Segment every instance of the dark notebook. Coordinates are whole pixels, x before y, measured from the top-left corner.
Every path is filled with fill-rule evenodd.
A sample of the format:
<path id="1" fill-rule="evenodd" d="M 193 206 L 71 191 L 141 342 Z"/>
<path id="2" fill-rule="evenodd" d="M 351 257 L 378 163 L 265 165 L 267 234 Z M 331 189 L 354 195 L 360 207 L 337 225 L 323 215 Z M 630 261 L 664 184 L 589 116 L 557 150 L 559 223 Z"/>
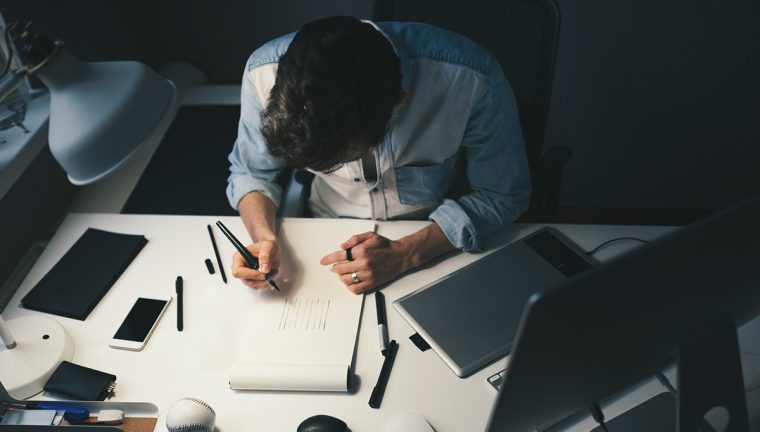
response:
<path id="1" fill-rule="evenodd" d="M 145 236 L 121 234 L 89 228 L 53 267 L 21 301 L 25 308 L 81 320 L 85 320 L 89 314 L 147 242 Z"/>

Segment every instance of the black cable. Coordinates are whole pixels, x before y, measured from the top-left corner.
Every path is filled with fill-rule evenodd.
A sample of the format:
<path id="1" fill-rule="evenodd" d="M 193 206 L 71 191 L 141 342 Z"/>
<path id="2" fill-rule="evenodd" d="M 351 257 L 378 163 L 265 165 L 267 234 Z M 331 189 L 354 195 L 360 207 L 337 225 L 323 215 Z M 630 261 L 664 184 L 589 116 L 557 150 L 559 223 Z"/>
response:
<path id="1" fill-rule="evenodd" d="M 614 238 L 606 241 L 597 246 L 589 251 L 585 252 L 589 255 L 594 255 L 600 250 L 607 246 L 616 242 L 623 241 L 637 241 L 643 243 L 649 243 L 649 241 L 637 238 L 631 237 L 617 237 L 619 238 Z"/>
<path id="2" fill-rule="evenodd" d="M 594 420 L 598 423 L 603 432 L 608 432 L 608 430 L 605 421 L 604 415 L 598 403 L 593 403 L 589 408 L 589 409 Z"/>

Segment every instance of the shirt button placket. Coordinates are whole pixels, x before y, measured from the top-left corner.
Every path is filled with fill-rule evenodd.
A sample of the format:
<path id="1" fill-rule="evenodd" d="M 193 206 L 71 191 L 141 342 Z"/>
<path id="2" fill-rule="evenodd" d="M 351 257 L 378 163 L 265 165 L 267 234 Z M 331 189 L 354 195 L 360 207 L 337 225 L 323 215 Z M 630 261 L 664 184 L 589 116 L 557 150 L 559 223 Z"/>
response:
<path id="1" fill-rule="evenodd" d="M 379 187 L 375 186 L 370 191 L 370 198 L 372 203 L 372 207 L 373 219 L 382 220 L 386 220 L 387 218 L 385 207 L 383 201 L 383 196 L 382 192 Z"/>

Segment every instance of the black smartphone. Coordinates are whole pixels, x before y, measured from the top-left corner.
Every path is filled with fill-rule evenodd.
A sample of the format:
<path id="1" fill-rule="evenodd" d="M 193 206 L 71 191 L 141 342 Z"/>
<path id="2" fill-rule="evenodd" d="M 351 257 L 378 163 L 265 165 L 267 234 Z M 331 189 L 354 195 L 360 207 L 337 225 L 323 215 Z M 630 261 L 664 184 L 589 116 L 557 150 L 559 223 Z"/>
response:
<path id="1" fill-rule="evenodd" d="M 143 349 L 152 334 L 164 312 L 167 308 L 172 298 L 148 298 L 140 297 L 136 301 L 124 320 L 119 327 L 109 345 L 114 348 L 138 351 Z"/>

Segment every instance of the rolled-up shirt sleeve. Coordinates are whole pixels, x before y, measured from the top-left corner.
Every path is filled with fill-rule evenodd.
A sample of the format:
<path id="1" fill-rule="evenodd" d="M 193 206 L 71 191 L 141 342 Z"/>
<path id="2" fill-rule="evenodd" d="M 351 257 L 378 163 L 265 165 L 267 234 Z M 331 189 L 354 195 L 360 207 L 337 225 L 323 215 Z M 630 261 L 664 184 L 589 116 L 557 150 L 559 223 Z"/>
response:
<path id="1" fill-rule="evenodd" d="M 229 156 L 230 170 L 226 192 L 230 205 L 237 209 L 240 200 L 247 194 L 254 191 L 260 192 L 268 198 L 278 207 L 282 196 L 282 188 L 276 181 L 279 174 L 286 165 L 284 161 L 270 154 L 260 130 L 261 122 L 260 115 L 264 108 L 264 102 L 261 96 L 261 90 L 255 89 L 251 79 L 251 73 L 247 69 L 243 75 L 241 90 L 241 111 L 238 129 L 238 135 L 232 151 Z M 267 96 L 270 89 L 266 88 Z"/>
<path id="2" fill-rule="evenodd" d="M 455 200 L 446 199 L 429 217 L 440 226 L 449 240 L 456 248 L 466 251 L 478 251 L 482 249 L 481 239 L 512 222 L 528 209 L 531 191 L 530 174 L 515 98 L 507 80 L 498 63 L 494 63 L 488 82 L 472 109 L 462 143 L 467 159 L 467 177 L 471 192 Z"/>

